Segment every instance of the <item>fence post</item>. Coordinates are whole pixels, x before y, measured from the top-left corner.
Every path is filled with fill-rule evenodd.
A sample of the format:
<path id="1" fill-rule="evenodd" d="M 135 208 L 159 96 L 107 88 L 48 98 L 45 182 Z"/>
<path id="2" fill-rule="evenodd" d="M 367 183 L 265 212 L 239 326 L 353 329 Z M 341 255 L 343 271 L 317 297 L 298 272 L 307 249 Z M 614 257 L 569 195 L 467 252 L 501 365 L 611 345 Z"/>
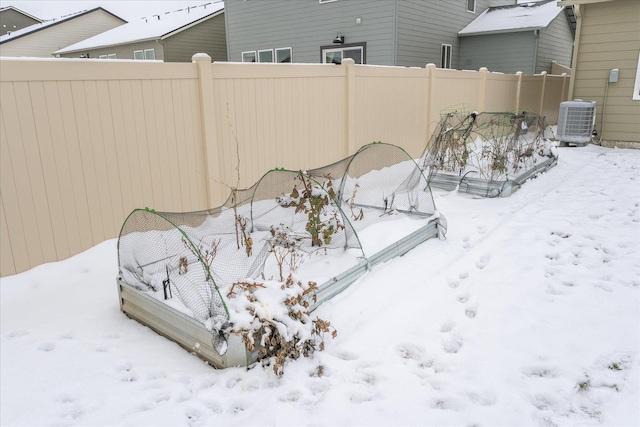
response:
<path id="1" fill-rule="evenodd" d="M 538 111 L 539 116 L 543 116 L 544 114 L 544 104 L 546 85 L 546 78 L 547 74 L 546 70 L 541 72 L 542 78 L 542 84 L 539 110 Z"/>
<path id="2" fill-rule="evenodd" d="M 201 129 L 203 141 L 203 154 L 205 162 L 205 176 L 204 176 L 207 200 L 207 204 L 206 208 L 210 208 L 219 204 L 215 194 L 213 193 L 214 187 L 211 181 L 211 176 L 212 172 L 218 169 L 216 160 L 218 144 L 217 146 L 214 118 L 215 118 L 215 106 L 213 98 L 213 81 L 211 57 L 205 53 L 197 53 L 192 57 L 192 61 L 196 66 L 198 70 L 198 89 L 200 100 Z"/>
<path id="3" fill-rule="evenodd" d="M 520 110 L 521 98 L 521 94 L 522 78 L 523 74 L 522 71 L 518 71 L 517 73 L 516 71 L 517 81 L 516 99 L 515 106 L 515 111 L 514 111 L 517 115 Z"/>
<path id="4" fill-rule="evenodd" d="M 427 114 L 426 118 L 427 124 L 427 143 L 430 139 L 433 131 L 432 126 L 433 91 L 436 65 L 432 63 L 430 63 L 425 66 L 427 82 L 426 86 L 427 86 L 426 100 L 427 102 L 426 106 Z"/>
<path id="5" fill-rule="evenodd" d="M 485 99 L 486 93 L 486 86 L 488 73 L 488 69 L 486 67 L 482 67 L 479 69 L 480 75 L 480 84 L 478 102 L 478 107 L 477 112 L 484 112 Z"/>
<path id="6" fill-rule="evenodd" d="M 349 57 L 342 60 L 342 65 L 345 66 L 346 80 L 346 130 L 347 156 L 348 156 L 356 152 L 356 114 L 355 101 L 356 97 L 355 78 L 354 71 L 355 73 L 355 61 Z"/>

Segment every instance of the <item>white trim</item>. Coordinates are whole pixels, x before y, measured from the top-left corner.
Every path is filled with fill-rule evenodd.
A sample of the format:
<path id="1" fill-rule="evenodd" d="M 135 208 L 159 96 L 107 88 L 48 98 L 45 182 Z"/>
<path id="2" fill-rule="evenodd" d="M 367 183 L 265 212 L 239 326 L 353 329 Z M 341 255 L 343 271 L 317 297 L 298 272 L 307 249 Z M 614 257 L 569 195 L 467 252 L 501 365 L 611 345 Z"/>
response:
<path id="1" fill-rule="evenodd" d="M 640 53 L 639 51 L 638 60 L 638 64 L 637 64 L 635 80 L 634 89 L 632 97 L 633 100 L 640 100 Z"/>
<path id="2" fill-rule="evenodd" d="M 445 43 L 441 44 L 441 62 L 440 64 L 441 68 L 446 69 L 451 69 L 453 52 L 452 46 L 453 45 Z M 446 62 L 446 49 L 444 48 L 448 48 L 449 54 L 448 60 L 448 64 L 442 62 Z M 443 54 L 444 52 L 444 56 L 443 58 Z"/>
<path id="3" fill-rule="evenodd" d="M 468 8 L 469 0 L 466 0 L 467 5 L 466 6 L 466 11 L 472 13 L 476 14 L 477 4 L 477 0 L 472 0 L 473 2 L 473 9 L 471 10 Z"/>
<path id="4" fill-rule="evenodd" d="M 364 46 L 359 46 L 354 46 L 338 48 L 322 49 L 322 62 L 326 64 L 326 54 L 332 52 L 340 52 L 341 56 L 340 61 L 344 60 L 344 51 L 351 51 L 360 50 L 361 61 L 357 64 L 364 64 Z"/>
<path id="5" fill-rule="evenodd" d="M 319 4 L 329 3 L 334 2 L 339 0 L 319 0 Z"/>
<path id="6" fill-rule="evenodd" d="M 245 51 L 241 53 L 241 58 L 243 63 L 246 62 L 257 62 L 257 54 L 255 50 L 251 51 Z M 254 58 L 254 61 L 245 61 L 245 54 L 253 54 Z"/>
<path id="7" fill-rule="evenodd" d="M 279 62 L 278 59 L 278 51 L 283 51 L 288 50 L 289 52 L 289 63 L 293 62 L 292 55 L 292 47 L 285 47 L 283 48 L 276 48 L 274 54 L 274 62 L 279 63 L 287 63 L 285 62 Z"/>
<path id="8" fill-rule="evenodd" d="M 262 63 L 263 63 L 263 62 L 260 57 L 260 54 L 264 52 L 270 52 L 271 54 L 271 61 L 264 61 L 264 63 L 272 63 L 275 62 L 275 58 L 274 51 L 273 49 L 266 49 L 262 50 L 258 50 L 257 55 L 257 62 Z"/>

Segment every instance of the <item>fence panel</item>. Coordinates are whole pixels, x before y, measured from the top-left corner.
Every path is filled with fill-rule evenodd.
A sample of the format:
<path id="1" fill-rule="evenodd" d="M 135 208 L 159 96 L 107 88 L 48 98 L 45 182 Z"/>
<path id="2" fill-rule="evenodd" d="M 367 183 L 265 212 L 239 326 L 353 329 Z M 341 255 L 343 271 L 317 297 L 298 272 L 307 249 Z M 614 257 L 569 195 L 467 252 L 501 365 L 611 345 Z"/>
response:
<path id="1" fill-rule="evenodd" d="M 228 186 L 249 187 L 271 168 L 308 169 L 330 164 L 356 151 L 362 145 L 379 140 L 400 145 L 415 157 L 422 152 L 441 114 L 450 111 L 535 111 L 547 115 L 550 124 L 555 124 L 559 103 L 567 98 L 569 77 L 506 75 L 481 71 L 438 70 L 431 64 L 424 68 L 361 66 L 346 61 L 342 66 L 314 64 L 255 64 L 211 63 L 209 57 L 194 57 L 194 64 L 132 61 L 2 59 L 0 63 L 0 248 L 1 252 L 0 275 L 17 273 L 44 262 L 60 260 L 117 235 L 124 218 L 133 208 L 148 206 L 158 210 L 189 211 L 219 206 L 229 194 Z M 239 183 L 236 167 L 240 167 Z"/>
<path id="2" fill-rule="evenodd" d="M 347 119 L 345 69 L 334 65 L 302 64 L 292 65 L 213 63 L 213 93 L 206 95 L 214 97 L 215 105 L 216 140 L 221 148 L 220 170 L 211 172 L 218 182 L 234 186 L 237 180 L 236 168 L 238 153 L 240 156 L 240 189 L 254 184 L 267 170 L 277 167 L 292 169 L 308 169 L 325 165 L 345 157 L 345 140 Z"/>
<path id="3" fill-rule="evenodd" d="M 91 61 L 49 61 L 42 67 L 42 61 L 3 60 L 1 65 L 2 173 L 2 275 L 12 274 L 45 262 L 64 259 L 109 238 L 115 237 L 126 215 L 136 207 L 146 206 L 169 210 L 193 210 L 207 207 L 206 192 L 186 192 L 184 197 L 182 188 L 198 187 L 203 177 L 189 170 L 204 171 L 203 167 L 190 167 L 185 160 L 180 166 L 175 160 L 181 157 L 179 151 L 192 151 L 194 165 L 201 163 L 202 141 L 194 138 L 193 132 L 178 131 L 178 124 L 189 119 L 189 127 L 200 126 L 200 108 L 191 104 L 191 94 L 183 95 L 185 89 L 190 92 L 197 81 L 192 64 L 176 64 Z"/>
<path id="4" fill-rule="evenodd" d="M 375 141 L 381 141 L 402 146 L 406 150 L 414 156 L 420 156 L 428 140 L 426 121 L 428 96 L 426 82 L 426 70 L 418 68 L 372 67 L 353 65 L 356 86 L 355 91 L 355 114 L 353 121 L 356 127 L 355 144 L 356 149 Z"/>

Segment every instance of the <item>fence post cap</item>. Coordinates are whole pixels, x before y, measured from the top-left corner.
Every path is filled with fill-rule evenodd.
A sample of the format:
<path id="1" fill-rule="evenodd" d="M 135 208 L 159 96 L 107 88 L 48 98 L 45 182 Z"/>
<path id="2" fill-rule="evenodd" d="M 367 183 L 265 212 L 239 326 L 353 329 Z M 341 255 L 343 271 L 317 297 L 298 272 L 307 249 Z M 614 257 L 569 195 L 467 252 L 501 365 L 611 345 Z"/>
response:
<path id="1" fill-rule="evenodd" d="M 524 73 L 521 71 L 517 71 L 515 74 L 519 76 L 520 76 Z"/>
<path id="2" fill-rule="evenodd" d="M 547 71 L 543 71 L 542 70 L 541 75 L 547 75 Z"/>
<path id="3" fill-rule="evenodd" d="M 481 67 L 479 70 L 479 71 L 484 73 L 488 72 L 488 68 L 486 67 Z"/>
<path id="4" fill-rule="evenodd" d="M 206 61 L 207 62 L 211 62 L 211 56 L 205 53 L 197 53 L 192 56 L 192 62 L 202 62 Z"/>
<path id="5" fill-rule="evenodd" d="M 436 68 L 436 65 L 433 63 L 430 63 L 426 64 L 425 68 Z"/>
<path id="6" fill-rule="evenodd" d="M 354 59 L 350 58 L 345 58 L 342 60 L 342 64 L 347 65 L 354 65 L 355 63 Z"/>

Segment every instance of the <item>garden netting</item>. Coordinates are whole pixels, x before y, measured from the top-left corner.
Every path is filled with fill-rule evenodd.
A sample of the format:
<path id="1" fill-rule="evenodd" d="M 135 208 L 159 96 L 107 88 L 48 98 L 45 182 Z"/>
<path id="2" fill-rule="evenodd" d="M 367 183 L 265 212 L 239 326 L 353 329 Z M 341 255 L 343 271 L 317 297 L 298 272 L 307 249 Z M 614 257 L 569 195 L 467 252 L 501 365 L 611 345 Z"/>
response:
<path id="1" fill-rule="evenodd" d="M 513 181 L 555 155 L 553 145 L 549 139 L 550 130 L 545 117 L 532 112 L 517 114 L 507 112 L 489 113 L 471 113 L 451 112 L 443 115 L 420 160 L 421 167 L 427 173 L 430 184 L 435 187 L 446 186 L 452 182 L 462 184 L 467 180 L 484 181 L 484 188 L 488 197 L 500 195 L 500 188 L 505 182 Z"/>
<path id="2" fill-rule="evenodd" d="M 370 225 L 393 216 L 406 216 L 418 218 L 437 218 L 432 196 L 426 178 L 417 162 L 402 148 L 387 143 L 373 143 L 363 147 L 353 155 L 331 165 L 309 171 L 271 170 L 249 189 L 234 190 L 223 205 L 213 209 L 184 213 L 157 212 L 152 209 L 136 209 L 125 219 L 118 242 L 119 279 L 143 292 L 147 292 L 175 306 L 211 330 L 214 347 L 221 353 L 224 349 L 222 333 L 233 320 L 225 296 L 233 283 L 247 279 L 264 279 L 274 275 L 273 258 L 280 251 L 307 254 L 348 253 L 361 259 L 374 254 L 366 253 L 358 233 Z"/>

